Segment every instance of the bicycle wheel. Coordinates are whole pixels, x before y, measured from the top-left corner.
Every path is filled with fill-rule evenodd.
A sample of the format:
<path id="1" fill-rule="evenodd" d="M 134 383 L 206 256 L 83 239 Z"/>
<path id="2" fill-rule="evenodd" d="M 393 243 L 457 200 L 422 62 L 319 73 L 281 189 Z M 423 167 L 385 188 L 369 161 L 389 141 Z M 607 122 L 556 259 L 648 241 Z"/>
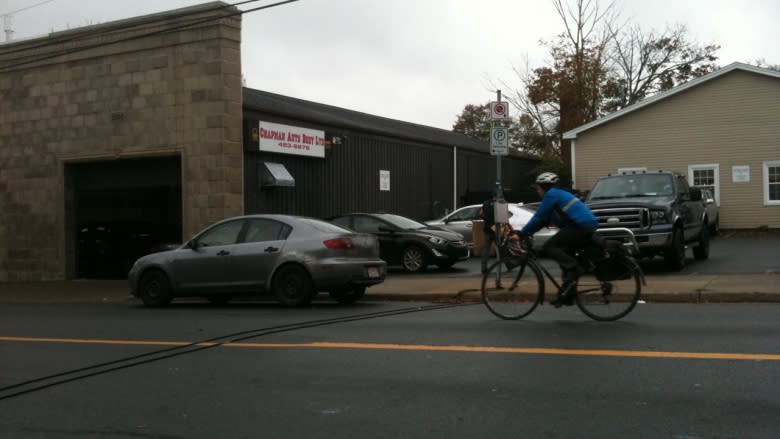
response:
<path id="1" fill-rule="evenodd" d="M 492 264 L 483 276 L 481 286 L 483 302 L 492 313 L 503 319 L 519 319 L 531 313 L 540 303 L 544 293 L 544 284 L 542 274 L 537 266 L 523 257 L 511 257 Z"/>
<path id="2" fill-rule="evenodd" d="M 626 267 L 625 275 L 616 280 L 600 281 L 591 273 L 585 274 L 578 279 L 577 289 L 576 304 L 585 315 L 597 321 L 615 321 L 627 315 L 636 305 L 640 297 L 642 283 L 640 273 L 629 260 L 622 262 Z"/>

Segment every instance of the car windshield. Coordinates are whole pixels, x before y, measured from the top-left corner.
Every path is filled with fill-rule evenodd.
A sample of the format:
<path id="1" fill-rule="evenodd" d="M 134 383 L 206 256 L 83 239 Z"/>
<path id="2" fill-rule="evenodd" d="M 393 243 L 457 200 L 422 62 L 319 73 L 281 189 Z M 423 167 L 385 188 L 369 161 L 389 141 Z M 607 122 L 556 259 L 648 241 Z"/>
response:
<path id="1" fill-rule="evenodd" d="M 399 215 L 391 214 L 377 214 L 376 216 L 397 227 L 404 230 L 414 230 L 421 229 L 427 227 L 426 225 L 417 221 Z"/>
<path id="2" fill-rule="evenodd" d="M 665 174 L 632 174 L 611 177 L 600 180 L 595 184 L 588 198 L 590 200 L 651 196 L 669 196 L 673 195 L 673 179 L 671 175 Z"/>

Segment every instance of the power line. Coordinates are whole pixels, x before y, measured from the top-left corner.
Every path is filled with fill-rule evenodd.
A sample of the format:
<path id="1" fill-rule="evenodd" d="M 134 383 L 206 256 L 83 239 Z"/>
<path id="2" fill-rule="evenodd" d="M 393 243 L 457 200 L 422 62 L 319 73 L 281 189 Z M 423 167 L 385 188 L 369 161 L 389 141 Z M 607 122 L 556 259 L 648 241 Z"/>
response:
<path id="1" fill-rule="evenodd" d="M 216 17 L 212 17 L 183 24 L 164 29 L 128 37 L 108 42 L 104 42 L 82 47 L 64 50 L 54 53 L 45 54 L 36 58 L 14 64 L 4 66 L 0 66 L 1 71 L 9 71 L 18 67 L 38 62 L 79 52 L 111 45 L 164 34 L 210 22 L 271 8 L 299 1 L 300 0 L 285 0 L 278 2 L 242 11 L 241 10 Z M 253 3 L 261 0 L 249 0 L 220 7 L 221 8 L 232 7 L 248 3 Z M 62 43 L 58 41 L 47 44 L 38 47 L 46 47 L 50 45 L 58 45 Z M 107 33 L 103 30 L 90 36 L 95 36 Z M 196 12 L 201 14 L 205 10 L 201 10 Z"/>
<path id="2" fill-rule="evenodd" d="M 4 14 L 0 14 L 0 16 L 10 15 L 13 14 L 27 10 L 41 5 L 55 1 L 56 0 L 48 0 L 32 5 L 13 11 Z"/>
<path id="3" fill-rule="evenodd" d="M 65 43 L 83 40 L 102 35 L 109 35 L 114 30 L 102 28 L 102 26 L 97 26 L 97 28 L 91 30 L 85 29 L 67 38 L 59 38 L 56 42 L 48 41 L 44 41 L 36 45 L 28 45 L 22 48 L 5 50 L 2 54 L 8 54 L 59 45 Z M 233 4 L 229 4 L 207 8 L 184 11 L 176 17 L 178 18 L 185 18 L 189 16 L 238 6 L 244 4 L 256 2 L 261 0 L 248 0 L 239 2 Z M 163 15 L 144 22 L 145 25 L 152 25 L 170 19 L 169 15 Z M 105 24 L 110 26 L 111 22 Z M 125 30 L 121 28 L 119 31 Z"/>
<path id="4" fill-rule="evenodd" d="M 44 4 L 49 3 L 55 0 L 47 0 L 42 2 L 19 9 L 5 14 L 0 14 L 3 19 L 4 25 L 4 31 L 6 35 L 6 41 L 11 41 L 14 32 L 11 28 L 12 24 L 12 15 L 19 12 L 25 11 Z"/>

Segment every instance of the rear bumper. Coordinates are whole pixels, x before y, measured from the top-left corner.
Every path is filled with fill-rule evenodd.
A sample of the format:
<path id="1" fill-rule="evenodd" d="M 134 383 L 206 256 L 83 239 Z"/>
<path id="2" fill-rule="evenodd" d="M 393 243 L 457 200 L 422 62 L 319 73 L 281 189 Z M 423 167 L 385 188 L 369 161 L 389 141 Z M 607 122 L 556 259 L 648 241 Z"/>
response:
<path id="1" fill-rule="evenodd" d="M 342 288 L 353 285 L 366 286 L 375 285 L 384 282 L 387 272 L 387 266 L 385 262 L 381 260 L 369 260 L 358 263 L 351 261 L 342 261 L 330 259 L 310 266 L 310 270 L 314 287 L 319 291 L 337 288 Z"/>

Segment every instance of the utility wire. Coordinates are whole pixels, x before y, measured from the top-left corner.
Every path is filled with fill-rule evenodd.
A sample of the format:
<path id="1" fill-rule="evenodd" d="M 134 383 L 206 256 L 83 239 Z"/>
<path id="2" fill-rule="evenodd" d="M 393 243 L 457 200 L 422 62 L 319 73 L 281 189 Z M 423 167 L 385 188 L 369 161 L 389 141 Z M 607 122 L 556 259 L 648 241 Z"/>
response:
<path id="1" fill-rule="evenodd" d="M 30 9 L 48 3 L 55 1 L 56 0 L 47 0 L 42 2 L 25 7 L 17 10 L 2 14 L 0 14 L 0 16 L 3 16 L 10 15 Z"/>
<path id="2" fill-rule="evenodd" d="M 80 41 L 98 36 L 109 35 L 115 32 L 121 32 L 127 29 L 109 29 L 105 28 L 101 25 L 96 25 L 94 29 L 86 29 L 76 32 L 72 36 L 65 38 L 58 38 L 56 42 L 50 41 L 43 41 L 38 44 L 27 45 L 20 48 L 5 50 L 3 54 L 9 54 L 60 45 L 64 43 Z M 175 17 L 179 19 L 184 19 L 189 16 L 238 6 L 249 3 L 253 3 L 262 0 L 248 0 L 235 3 L 188 11 L 184 11 Z M 153 17 L 143 23 L 143 25 L 153 25 L 171 19 L 171 15 L 166 15 L 163 11 L 159 17 Z M 110 21 L 102 25 L 111 25 Z M 67 32 L 67 31 L 52 32 L 52 33 Z"/>
<path id="3" fill-rule="evenodd" d="M 18 67 L 50 59 L 54 57 L 59 57 L 79 52 L 143 38 L 170 33 L 175 31 L 192 27 L 202 24 L 223 19 L 271 8 L 299 1 L 300 0 L 286 0 L 275 3 L 242 11 L 238 11 L 215 17 L 212 17 L 164 29 L 128 37 L 108 42 L 99 43 L 87 46 L 72 49 L 68 49 L 53 53 L 43 55 L 36 58 L 9 65 L 0 66 L 1 71 L 10 71 Z M 260 0 L 248 0 L 248 1 L 236 3 L 237 5 L 259 1 Z M 56 45 L 60 43 L 52 43 Z"/>

